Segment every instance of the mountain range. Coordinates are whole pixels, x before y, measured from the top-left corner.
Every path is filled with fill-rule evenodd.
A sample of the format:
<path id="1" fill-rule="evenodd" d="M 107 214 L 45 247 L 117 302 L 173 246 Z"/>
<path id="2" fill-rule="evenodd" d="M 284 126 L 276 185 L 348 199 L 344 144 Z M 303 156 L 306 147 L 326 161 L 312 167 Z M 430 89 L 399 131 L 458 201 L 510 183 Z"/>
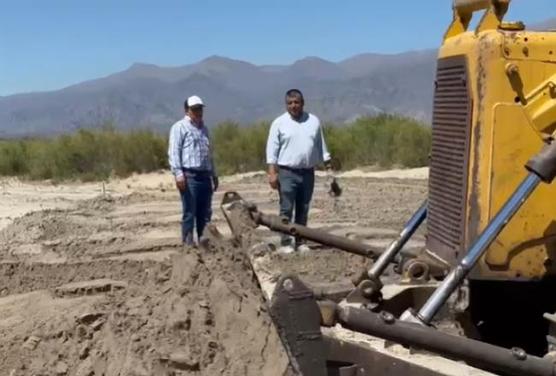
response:
<path id="1" fill-rule="evenodd" d="M 306 109 L 315 113 L 324 121 L 345 122 L 362 115 L 392 112 L 427 120 L 430 112 L 435 56 L 435 51 L 429 50 L 392 55 L 363 54 L 335 63 L 315 57 L 307 57 L 290 65 L 276 66 L 258 66 L 242 61 L 216 56 L 210 57 L 195 64 L 178 67 L 161 67 L 149 64 L 134 64 L 124 71 L 102 78 L 84 82 L 56 91 L 13 95 L 0 98 L 0 137 L 10 137 L 64 133 L 85 127 L 95 127 L 109 122 L 121 129 L 147 127 L 164 130 L 183 115 L 183 102 L 188 95 L 200 95 L 206 103 L 206 120 L 208 124 L 231 120 L 246 124 L 261 120 L 269 120 L 284 111 L 284 92 L 294 87 L 302 90 L 306 98 Z"/>
<path id="2" fill-rule="evenodd" d="M 0 97 L 0 138 L 60 134 L 83 128 L 97 127 L 109 123 L 120 129 L 150 128 L 166 132 L 173 123 L 183 115 L 183 102 L 188 95 L 200 95 L 206 103 L 205 121 L 210 125 L 227 120 L 247 124 L 262 120 L 270 120 L 284 111 L 284 92 L 291 88 L 301 88 L 306 98 L 306 108 L 320 117 L 323 121 L 341 124 L 365 115 L 372 115 L 383 112 L 400 114 L 430 123 L 432 103 L 436 50 L 422 50 L 389 55 L 368 53 L 357 55 L 339 62 L 332 62 L 316 57 L 307 57 L 288 65 L 257 65 L 220 56 L 212 56 L 194 64 L 175 67 L 162 67 L 150 64 L 136 63 L 125 70 L 105 77 L 80 83 L 55 91 L 20 94 Z M 538 28 L 556 28 L 556 18 L 537 25 Z"/>

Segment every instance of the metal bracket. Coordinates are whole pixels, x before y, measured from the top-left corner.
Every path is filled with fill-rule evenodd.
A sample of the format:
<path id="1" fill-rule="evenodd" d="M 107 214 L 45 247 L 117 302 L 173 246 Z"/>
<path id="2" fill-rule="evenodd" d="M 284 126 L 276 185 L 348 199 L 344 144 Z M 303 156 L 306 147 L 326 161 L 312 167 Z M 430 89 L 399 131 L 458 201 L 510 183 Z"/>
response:
<path id="1" fill-rule="evenodd" d="M 292 367 L 303 375 L 312 376 L 327 376 L 325 347 L 320 327 L 321 316 L 319 307 L 311 290 L 298 278 L 292 275 L 282 275 L 278 281 L 270 303 L 270 313 L 276 326 L 283 343 L 290 356 Z"/>

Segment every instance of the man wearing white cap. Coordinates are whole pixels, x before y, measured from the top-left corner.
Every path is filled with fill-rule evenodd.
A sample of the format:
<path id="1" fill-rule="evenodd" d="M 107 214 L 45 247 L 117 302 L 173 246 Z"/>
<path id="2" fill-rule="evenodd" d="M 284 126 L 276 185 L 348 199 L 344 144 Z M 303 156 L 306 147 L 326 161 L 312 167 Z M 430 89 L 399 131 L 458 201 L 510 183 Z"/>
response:
<path id="1" fill-rule="evenodd" d="M 212 154 L 212 148 L 208 131 L 203 121 L 204 104 L 201 98 L 197 96 L 191 96 L 184 102 L 185 117 L 174 124 L 170 131 L 168 152 L 169 164 L 182 200 L 182 239 L 185 244 L 190 246 L 194 245 L 194 230 L 196 226 L 197 238 L 200 241 L 205 225 L 210 221 L 212 212 L 211 208 L 212 194 L 218 187 L 218 179 L 214 165 Z"/>

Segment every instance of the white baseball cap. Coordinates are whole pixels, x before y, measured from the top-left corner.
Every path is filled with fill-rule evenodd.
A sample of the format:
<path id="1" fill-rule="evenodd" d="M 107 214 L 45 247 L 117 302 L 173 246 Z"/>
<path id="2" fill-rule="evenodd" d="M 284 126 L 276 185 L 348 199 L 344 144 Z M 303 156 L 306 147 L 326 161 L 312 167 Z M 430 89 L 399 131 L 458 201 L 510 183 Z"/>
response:
<path id="1" fill-rule="evenodd" d="M 191 96 L 187 99 L 187 103 L 188 107 L 199 106 L 204 106 L 202 99 L 198 96 L 193 95 L 195 96 Z"/>

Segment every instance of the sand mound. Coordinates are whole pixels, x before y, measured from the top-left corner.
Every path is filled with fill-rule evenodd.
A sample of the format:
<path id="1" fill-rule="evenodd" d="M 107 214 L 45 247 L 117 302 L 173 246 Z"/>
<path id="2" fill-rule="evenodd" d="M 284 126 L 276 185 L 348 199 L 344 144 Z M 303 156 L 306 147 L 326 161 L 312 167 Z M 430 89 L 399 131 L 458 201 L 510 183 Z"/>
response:
<path id="1" fill-rule="evenodd" d="M 103 279 L 74 282 L 51 289 L 0 298 L 0 334 L 5 340 L 0 343 L 0 373 L 7 375 L 268 375 L 283 375 L 287 368 L 287 360 L 266 309 L 265 304 L 252 272 L 243 255 L 231 246 L 223 243 L 208 250 L 186 250 L 165 263 L 145 263 L 145 268 L 132 282 Z"/>
<path id="2" fill-rule="evenodd" d="M 74 234 L 89 235 L 97 231 L 97 228 L 90 225 L 89 218 L 83 216 L 80 218 L 68 211 L 62 210 L 44 210 L 30 213 L 16 219 L 8 226 L 0 232 L 0 239 L 3 243 L 14 242 L 36 242 L 61 238 Z"/>

